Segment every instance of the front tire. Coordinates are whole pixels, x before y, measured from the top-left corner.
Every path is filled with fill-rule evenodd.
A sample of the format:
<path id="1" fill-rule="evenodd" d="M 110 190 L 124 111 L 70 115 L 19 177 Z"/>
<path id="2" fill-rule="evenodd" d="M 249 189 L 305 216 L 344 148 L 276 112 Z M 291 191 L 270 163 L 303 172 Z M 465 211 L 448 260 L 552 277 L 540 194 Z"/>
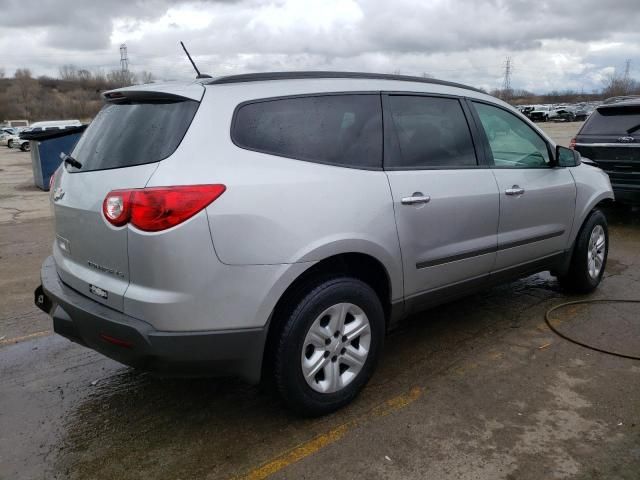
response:
<path id="1" fill-rule="evenodd" d="M 606 217 L 602 211 L 594 210 L 584 223 L 577 237 L 569 269 L 566 274 L 559 277 L 559 282 L 566 290 L 577 293 L 589 293 L 595 290 L 601 281 L 605 270 L 608 253 L 608 229 Z"/>
<path id="2" fill-rule="evenodd" d="M 13 149 L 13 140 L 8 140 L 7 145 L 7 147 L 11 149 L 12 147 Z"/>
<path id="3" fill-rule="evenodd" d="M 279 394 L 287 406 L 304 416 L 317 416 L 332 412 L 351 402 L 367 383 L 375 368 L 383 346 L 385 327 L 384 313 L 380 300 L 374 290 L 364 282 L 350 277 L 335 277 L 314 281 L 301 291 L 297 298 L 292 298 L 282 310 L 284 324 L 276 347 L 274 373 Z"/>

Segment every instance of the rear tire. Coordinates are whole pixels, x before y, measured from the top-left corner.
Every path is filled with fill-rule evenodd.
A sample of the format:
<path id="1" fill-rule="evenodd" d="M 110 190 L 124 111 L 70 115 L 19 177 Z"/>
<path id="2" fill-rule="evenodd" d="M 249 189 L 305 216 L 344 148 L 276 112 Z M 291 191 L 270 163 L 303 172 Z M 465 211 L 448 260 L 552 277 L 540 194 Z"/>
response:
<path id="1" fill-rule="evenodd" d="M 606 217 L 602 211 L 594 210 L 585 221 L 576 239 L 570 266 L 566 274 L 558 277 L 561 286 L 568 291 L 578 293 L 589 293 L 595 290 L 601 281 L 605 270 L 608 253 L 608 229 Z"/>
<path id="2" fill-rule="evenodd" d="M 317 279 L 310 283 L 284 305 L 281 311 L 282 330 L 275 349 L 274 376 L 278 391 L 285 404 L 296 412 L 305 416 L 319 416 L 335 411 L 353 400 L 366 384 L 374 370 L 383 347 L 385 328 L 384 310 L 379 298 L 370 286 L 355 278 L 342 276 Z"/>
<path id="3" fill-rule="evenodd" d="M 13 140 L 8 140 L 7 145 L 7 147 L 11 149 L 12 147 L 13 149 Z"/>
<path id="4" fill-rule="evenodd" d="M 24 152 L 29 152 L 30 150 L 30 142 L 29 144 L 28 142 L 22 145 L 21 144 L 20 150 Z"/>

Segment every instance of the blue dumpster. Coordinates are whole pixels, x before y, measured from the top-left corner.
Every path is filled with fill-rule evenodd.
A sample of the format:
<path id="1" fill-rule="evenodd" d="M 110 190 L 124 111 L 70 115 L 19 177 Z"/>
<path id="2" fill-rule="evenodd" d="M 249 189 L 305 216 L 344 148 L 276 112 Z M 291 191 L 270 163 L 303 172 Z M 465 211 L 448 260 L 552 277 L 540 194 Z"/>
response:
<path id="1" fill-rule="evenodd" d="M 30 141 L 32 166 L 35 185 L 45 191 L 49 190 L 49 184 L 50 178 L 61 163 L 60 153 L 71 153 L 87 125 L 81 126 L 75 126 L 62 129 L 54 129 L 22 132 L 20 138 L 25 139 Z"/>

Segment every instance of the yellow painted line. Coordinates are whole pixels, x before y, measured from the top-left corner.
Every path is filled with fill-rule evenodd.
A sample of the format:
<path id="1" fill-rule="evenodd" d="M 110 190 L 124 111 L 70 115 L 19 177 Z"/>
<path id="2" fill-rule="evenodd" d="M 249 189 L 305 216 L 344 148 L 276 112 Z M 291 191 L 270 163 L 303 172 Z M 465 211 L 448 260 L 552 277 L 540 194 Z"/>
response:
<path id="1" fill-rule="evenodd" d="M 5 345 L 18 343 L 23 341 L 48 335 L 54 333 L 50 330 L 45 330 L 18 337 L 8 339 L 4 339 L 0 340 L 0 345 Z"/>
<path id="2" fill-rule="evenodd" d="M 414 387 L 410 391 L 390 399 L 359 417 L 342 424 L 325 433 L 319 435 L 309 441 L 303 443 L 238 477 L 234 480 L 262 480 L 287 467 L 317 452 L 327 446 L 336 442 L 352 429 L 362 423 L 373 418 L 385 416 L 409 405 L 419 398 L 422 393 L 422 388 Z"/>

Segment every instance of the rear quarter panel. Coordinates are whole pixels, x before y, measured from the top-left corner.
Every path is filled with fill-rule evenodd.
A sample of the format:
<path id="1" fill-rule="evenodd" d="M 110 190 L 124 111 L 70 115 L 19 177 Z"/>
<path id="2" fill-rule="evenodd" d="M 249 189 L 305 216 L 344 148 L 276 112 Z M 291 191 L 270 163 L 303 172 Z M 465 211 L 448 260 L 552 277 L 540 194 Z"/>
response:
<path id="1" fill-rule="evenodd" d="M 274 82 L 255 95 L 255 87 L 243 85 L 224 85 L 208 87 L 201 106 L 176 155 L 160 164 L 148 186 L 202 183 L 224 183 L 227 188 L 224 194 L 206 209 L 216 255 L 224 265 L 272 265 L 302 263 L 309 264 L 340 253 L 358 252 L 373 255 L 386 267 L 392 283 L 392 299 L 402 298 L 402 265 L 389 184 L 384 172 L 353 169 L 319 164 L 259 153 L 240 148 L 231 141 L 231 124 L 234 110 L 239 103 L 247 100 L 322 91 L 314 82 Z M 330 81 L 325 87 L 329 91 L 348 91 L 347 86 L 332 86 Z"/>

